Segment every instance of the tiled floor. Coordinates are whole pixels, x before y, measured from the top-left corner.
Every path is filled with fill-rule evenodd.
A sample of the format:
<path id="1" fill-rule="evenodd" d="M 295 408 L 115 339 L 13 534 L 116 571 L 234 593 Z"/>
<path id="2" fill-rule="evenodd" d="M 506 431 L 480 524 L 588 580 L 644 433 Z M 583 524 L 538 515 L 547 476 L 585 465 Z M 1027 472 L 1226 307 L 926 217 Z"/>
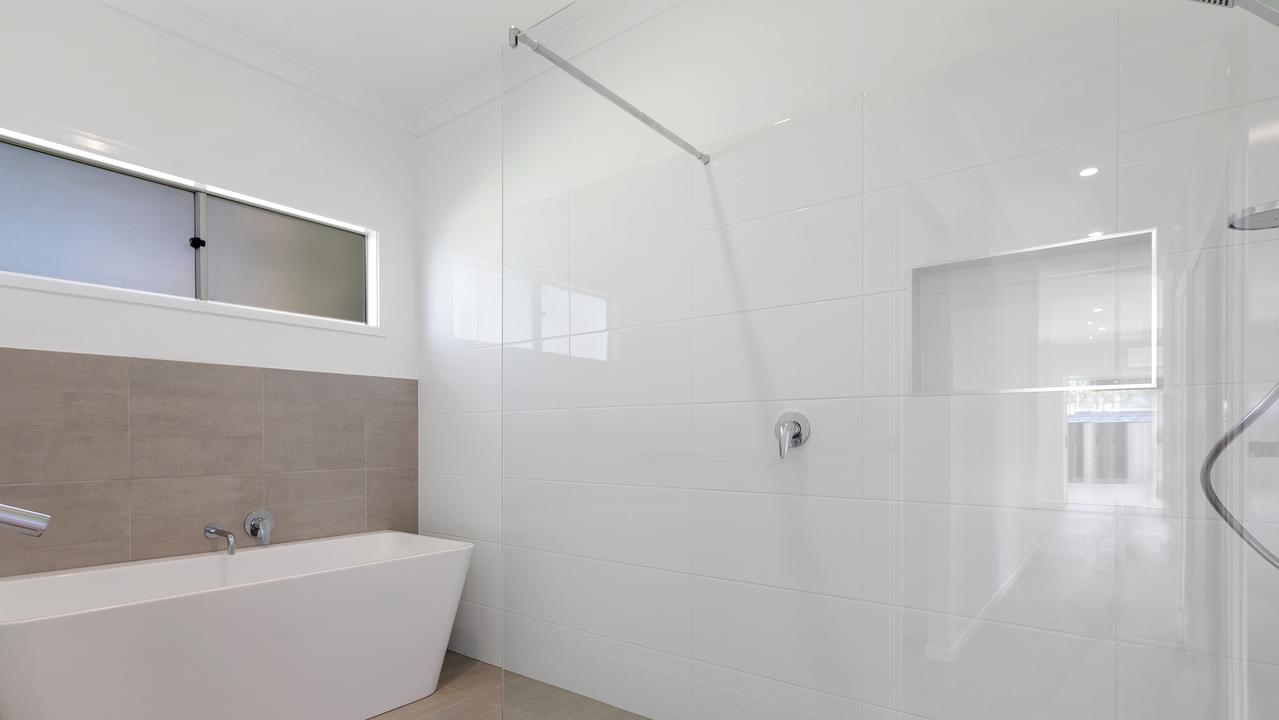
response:
<path id="1" fill-rule="evenodd" d="M 504 694 L 502 673 L 498 668 L 449 651 L 445 659 L 438 690 L 429 697 L 379 716 L 374 720 L 645 720 L 645 718 L 570 692 L 512 673 L 506 673 Z"/>

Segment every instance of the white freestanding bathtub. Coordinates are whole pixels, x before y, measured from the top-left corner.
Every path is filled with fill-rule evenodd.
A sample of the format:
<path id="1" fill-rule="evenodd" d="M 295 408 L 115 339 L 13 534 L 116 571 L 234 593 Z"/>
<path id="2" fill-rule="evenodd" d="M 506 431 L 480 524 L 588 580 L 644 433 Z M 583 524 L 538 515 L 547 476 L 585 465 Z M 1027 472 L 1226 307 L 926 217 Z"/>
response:
<path id="1" fill-rule="evenodd" d="M 362 720 L 434 693 L 472 550 L 470 543 L 392 532 L 381 532 L 241 550 L 234 556 L 215 553 L 0 579 L 0 720 L 149 720 L 255 718 Z"/>

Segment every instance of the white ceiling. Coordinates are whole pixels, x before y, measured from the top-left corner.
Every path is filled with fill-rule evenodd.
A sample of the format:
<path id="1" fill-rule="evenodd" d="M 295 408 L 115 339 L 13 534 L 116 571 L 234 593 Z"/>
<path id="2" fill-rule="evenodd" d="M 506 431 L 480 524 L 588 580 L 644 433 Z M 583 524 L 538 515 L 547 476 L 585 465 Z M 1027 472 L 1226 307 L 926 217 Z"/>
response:
<path id="1" fill-rule="evenodd" d="M 422 111 L 498 66 L 508 25 L 529 26 L 564 6 L 569 0 L 269 0 L 101 0 L 144 21 L 259 68 L 410 131 L 419 131 Z"/>

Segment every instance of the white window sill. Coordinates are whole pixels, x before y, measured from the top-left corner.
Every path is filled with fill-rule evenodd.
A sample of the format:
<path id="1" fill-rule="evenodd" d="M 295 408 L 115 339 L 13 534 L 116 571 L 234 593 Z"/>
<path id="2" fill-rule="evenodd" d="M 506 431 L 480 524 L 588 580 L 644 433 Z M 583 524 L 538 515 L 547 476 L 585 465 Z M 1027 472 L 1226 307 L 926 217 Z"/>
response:
<path id="1" fill-rule="evenodd" d="M 0 286 L 42 292 L 164 308 L 195 313 L 216 315 L 338 332 L 381 337 L 386 337 L 382 328 L 361 323 L 299 314 L 154 293 L 4 271 L 0 271 Z"/>

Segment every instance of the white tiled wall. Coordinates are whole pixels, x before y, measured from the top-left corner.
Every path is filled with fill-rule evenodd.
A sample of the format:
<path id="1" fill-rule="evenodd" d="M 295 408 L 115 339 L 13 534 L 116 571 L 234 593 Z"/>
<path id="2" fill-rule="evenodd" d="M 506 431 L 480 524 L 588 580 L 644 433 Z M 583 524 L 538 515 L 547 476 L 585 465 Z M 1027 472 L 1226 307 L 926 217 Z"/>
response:
<path id="1" fill-rule="evenodd" d="M 1220 230 L 1229 211 L 1279 197 L 1279 32 L 1244 15 L 1171 0 L 1105 0 L 1058 4 L 987 0 L 903 2 L 688 0 L 574 59 L 715 157 L 706 169 L 557 73 L 540 75 L 422 139 L 425 198 L 421 521 L 425 531 L 477 540 L 479 547 L 454 637 L 455 649 L 656 719 L 770 718 L 897 720 L 1256 718 L 1278 715 L 1279 575 L 1239 547 L 1198 495 L 1198 461 L 1220 431 L 1278 377 L 1279 233 L 1232 234 Z M 1158 479 L 1145 493 L 1078 498 L 1066 491 L 1062 393 L 910 396 L 910 268 L 1152 226 L 1158 230 L 1162 383 L 1155 410 L 1160 435 L 1146 462 Z M 1259 534 L 1279 542 L 1279 461 L 1236 455 L 1222 485 Z M 786 409 L 802 409 L 814 423 L 811 443 L 778 461 L 772 422 Z M 507 59 L 523 79 L 539 59 L 520 52 Z M 1279 421 L 1265 420 L 1250 439 L 1279 441 Z"/>

